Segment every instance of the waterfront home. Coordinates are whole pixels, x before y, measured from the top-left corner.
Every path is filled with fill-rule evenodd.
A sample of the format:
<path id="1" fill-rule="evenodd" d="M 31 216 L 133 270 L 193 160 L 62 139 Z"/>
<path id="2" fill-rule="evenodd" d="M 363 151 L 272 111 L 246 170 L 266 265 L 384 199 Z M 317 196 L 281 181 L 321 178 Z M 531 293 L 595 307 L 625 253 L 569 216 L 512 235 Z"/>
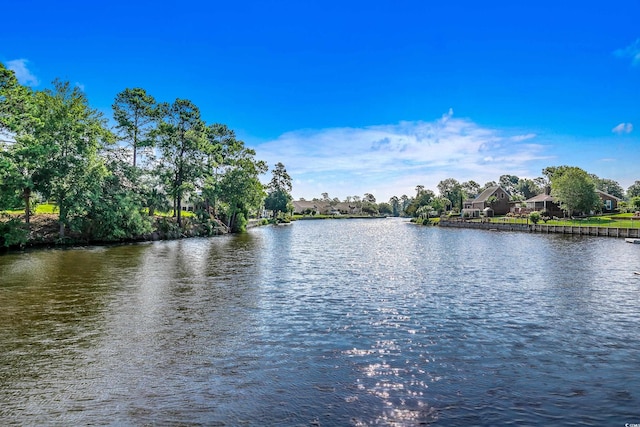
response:
<path id="1" fill-rule="evenodd" d="M 527 210 L 532 211 L 547 211 L 550 216 L 563 216 L 564 213 L 552 195 L 549 187 L 546 187 L 544 192 L 525 201 Z M 620 199 L 615 196 L 611 195 L 599 190 L 595 190 L 602 202 L 602 211 L 608 213 L 616 211 L 618 206 Z M 592 211 L 591 214 L 595 214 L 597 212 Z"/>
<path id="2" fill-rule="evenodd" d="M 467 209 L 488 212 L 493 211 L 493 214 L 498 215 L 506 215 L 509 211 L 509 203 L 510 197 L 507 191 L 506 191 L 500 186 L 491 186 L 486 189 L 471 202 L 471 206 Z M 485 211 L 488 207 L 490 210 Z"/>
<path id="3" fill-rule="evenodd" d="M 618 203 L 622 200 L 615 196 L 611 195 L 599 190 L 596 190 L 603 204 L 603 212 L 612 212 L 618 210 Z"/>
<path id="4" fill-rule="evenodd" d="M 294 206 L 294 214 L 310 214 L 314 215 L 318 214 L 329 215 L 346 215 L 359 213 L 359 209 L 354 204 L 350 204 L 345 202 L 333 203 L 326 201 L 317 200 L 313 201 L 302 201 L 298 200 L 292 202 Z"/>
<path id="5" fill-rule="evenodd" d="M 544 192 L 533 197 L 525 201 L 527 210 L 530 212 L 533 211 L 546 211 L 549 216 L 557 216 L 559 217 L 564 216 L 564 213 L 560 207 L 555 201 L 553 197 L 550 193 L 551 192 L 550 187 L 547 186 Z"/>

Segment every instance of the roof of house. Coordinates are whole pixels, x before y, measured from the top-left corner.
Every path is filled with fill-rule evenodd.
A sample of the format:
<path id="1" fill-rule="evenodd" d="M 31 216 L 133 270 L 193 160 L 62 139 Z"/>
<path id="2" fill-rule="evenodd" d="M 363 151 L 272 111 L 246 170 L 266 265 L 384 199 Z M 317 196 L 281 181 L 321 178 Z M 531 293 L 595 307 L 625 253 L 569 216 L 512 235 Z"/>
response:
<path id="1" fill-rule="evenodd" d="M 554 202 L 554 200 L 553 196 L 546 194 L 543 193 L 526 200 L 525 202 Z M 619 201 L 620 199 L 615 196 L 611 195 L 600 190 L 596 190 L 597 193 L 602 197 L 606 197 L 614 199 Z"/>
<path id="2" fill-rule="evenodd" d="M 302 201 L 298 200 L 292 202 L 294 206 L 296 212 L 302 212 L 308 209 L 316 211 L 329 211 L 338 210 L 349 211 L 355 209 L 356 205 L 343 202 L 339 202 L 333 206 L 327 201 L 315 200 L 317 201 Z"/>
<path id="3" fill-rule="evenodd" d="M 509 193 L 505 190 L 500 187 L 502 186 L 495 185 L 497 186 L 492 186 L 487 188 L 474 199 L 473 202 L 483 202 L 485 201 L 495 193 L 498 189 L 502 189 L 502 190 L 505 194 L 509 195 Z"/>
<path id="4" fill-rule="evenodd" d="M 597 193 L 602 197 L 602 196 L 614 199 L 618 201 L 619 201 L 623 200 L 619 198 L 613 195 L 612 195 L 600 190 L 596 190 Z"/>
<path id="5" fill-rule="evenodd" d="M 528 199 L 525 201 L 526 203 L 533 202 L 554 202 L 554 198 L 550 195 L 543 193 L 542 193 Z"/>

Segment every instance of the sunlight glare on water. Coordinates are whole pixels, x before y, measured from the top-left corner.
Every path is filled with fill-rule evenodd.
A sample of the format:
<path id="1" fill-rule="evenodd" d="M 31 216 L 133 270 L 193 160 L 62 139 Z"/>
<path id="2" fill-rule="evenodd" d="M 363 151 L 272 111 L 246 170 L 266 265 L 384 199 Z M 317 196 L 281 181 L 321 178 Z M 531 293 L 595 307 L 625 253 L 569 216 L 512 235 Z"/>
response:
<path id="1" fill-rule="evenodd" d="M 440 229 L 436 227 L 417 227 L 397 218 L 384 220 L 300 221 L 289 226 L 256 228 L 244 235 L 96 248 L 26 252 L 0 256 L 0 419 L 3 425 L 155 424 L 166 425 L 522 425 L 619 425 L 640 421 L 640 337 L 637 316 L 640 297 L 639 248 L 620 239 Z"/>

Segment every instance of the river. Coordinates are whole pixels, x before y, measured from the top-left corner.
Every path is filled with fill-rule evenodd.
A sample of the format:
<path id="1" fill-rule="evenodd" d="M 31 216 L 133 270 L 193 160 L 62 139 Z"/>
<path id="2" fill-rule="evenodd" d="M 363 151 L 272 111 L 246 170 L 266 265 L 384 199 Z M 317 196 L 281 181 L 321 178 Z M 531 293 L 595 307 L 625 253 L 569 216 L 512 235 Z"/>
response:
<path id="1" fill-rule="evenodd" d="M 103 247 L 31 251 L 0 256 L 0 425 L 205 425 L 209 426 L 266 425 L 357 426 L 374 425 L 620 425 L 640 422 L 640 275 L 640 246 L 627 244 L 621 239 L 418 227 L 398 218 L 396 219 L 299 221 L 291 225 L 254 228 L 243 235 Z"/>

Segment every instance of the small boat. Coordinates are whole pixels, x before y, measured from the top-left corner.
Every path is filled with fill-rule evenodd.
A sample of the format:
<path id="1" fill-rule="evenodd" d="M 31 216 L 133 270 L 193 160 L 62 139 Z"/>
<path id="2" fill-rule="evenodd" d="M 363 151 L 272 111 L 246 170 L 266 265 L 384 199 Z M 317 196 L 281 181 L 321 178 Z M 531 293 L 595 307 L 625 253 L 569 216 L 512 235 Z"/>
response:
<path id="1" fill-rule="evenodd" d="M 640 244 L 640 239 L 636 238 L 625 238 L 625 242 L 629 243 Z"/>

